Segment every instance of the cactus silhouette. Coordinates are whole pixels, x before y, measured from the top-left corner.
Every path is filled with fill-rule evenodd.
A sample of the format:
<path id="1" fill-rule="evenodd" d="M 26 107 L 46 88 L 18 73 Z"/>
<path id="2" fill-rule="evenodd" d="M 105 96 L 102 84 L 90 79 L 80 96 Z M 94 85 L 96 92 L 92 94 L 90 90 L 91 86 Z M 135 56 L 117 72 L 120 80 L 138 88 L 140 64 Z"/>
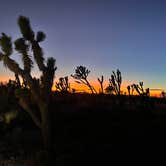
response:
<path id="1" fill-rule="evenodd" d="M 9 36 L 4 33 L 1 34 L 0 41 L 1 50 L 0 55 L 0 60 L 3 61 L 5 67 L 6 67 L 11 71 L 15 73 L 17 81 L 18 83 L 18 77 L 21 77 L 26 86 L 20 88 L 16 91 L 16 95 L 19 99 L 19 103 L 24 109 L 24 110 L 28 112 L 34 122 L 39 128 L 41 131 L 43 139 L 44 147 L 48 149 L 51 145 L 50 144 L 50 135 L 49 130 L 50 132 L 49 105 L 49 99 L 51 94 L 51 90 L 53 82 L 55 70 L 56 70 L 55 63 L 55 59 L 51 57 L 47 59 L 46 64 L 42 49 L 40 46 L 40 42 L 44 41 L 45 37 L 44 33 L 40 31 L 36 33 L 32 30 L 30 23 L 29 18 L 23 16 L 19 16 L 18 20 L 18 24 L 22 37 L 17 39 L 14 43 L 15 49 L 19 54 L 22 57 L 23 67 L 22 69 L 17 62 L 11 58 L 13 51 L 13 44 L 10 36 Z M 42 74 L 40 78 L 41 79 L 33 78 L 31 74 L 31 70 L 35 61 Z M 31 106 L 31 102 L 35 103 L 38 109 L 34 111 Z M 32 60 L 31 54 L 34 58 L 34 63 Z M 34 112 L 36 111 L 40 112 L 37 114 Z"/>
<path id="2" fill-rule="evenodd" d="M 70 84 L 68 80 L 68 76 L 64 77 L 59 78 L 59 80 L 60 81 L 56 82 L 55 86 L 58 91 L 65 93 L 70 91 Z"/>
<path id="3" fill-rule="evenodd" d="M 121 73 L 119 69 L 118 68 L 115 74 L 115 71 L 112 71 L 112 74 L 110 79 L 109 80 L 109 87 L 111 87 L 116 95 L 120 95 L 121 93 L 121 88 L 122 78 Z"/>
<path id="4" fill-rule="evenodd" d="M 144 86 L 143 82 L 139 82 L 139 84 L 133 84 L 132 86 L 140 96 L 149 96 L 150 95 L 150 91 L 149 88 L 145 89 L 144 89 L 143 85 Z"/>
<path id="5" fill-rule="evenodd" d="M 92 94 L 97 93 L 95 89 L 90 83 L 87 78 L 90 72 L 91 71 L 86 68 L 87 67 L 81 66 L 77 66 L 75 70 L 75 74 L 71 75 L 75 80 L 76 78 L 76 83 L 80 83 L 79 84 L 81 83 L 85 85 L 90 89 Z"/>
<path id="6" fill-rule="evenodd" d="M 100 85 L 99 93 L 102 93 L 103 95 L 104 90 L 103 92 L 103 88 L 104 76 L 102 74 L 101 78 L 102 79 L 98 78 L 98 81 Z"/>

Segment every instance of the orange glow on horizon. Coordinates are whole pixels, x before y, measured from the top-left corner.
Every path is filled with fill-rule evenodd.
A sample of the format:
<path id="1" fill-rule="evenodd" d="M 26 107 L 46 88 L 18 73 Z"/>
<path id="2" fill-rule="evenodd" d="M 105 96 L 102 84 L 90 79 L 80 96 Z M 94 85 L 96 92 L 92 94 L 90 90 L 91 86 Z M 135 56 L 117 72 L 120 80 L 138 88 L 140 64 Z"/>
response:
<path id="1" fill-rule="evenodd" d="M 4 76 L 4 75 L 0 77 L 0 82 L 8 82 L 9 80 L 10 79 L 14 80 L 14 77 L 10 78 L 7 76 Z"/>
<path id="2" fill-rule="evenodd" d="M 76 92 L 80 92 L 91 93 L 91 92 L 87 86 L 85 85 L 76 83 L 74 80 L 70 80 L 71 91 L 73 89 L 77 90 L 76 91 Z M 125 80 L 122 84 L 121 89 L 123 94 L 124 94 L 128 95 L 127 88 L 128 85 L 130 85 L 130 83 L 126 81 L 125 83 Z M 97 92 L 99 92 L 100 86 L 99 82 L 96 80 L 91 81 L 93 80 L 90 81 L 90 82 L 93 87 L 94 87 Z M 150 96 L 156 97 L 160 97 L 161 91 L 155 90 L 151 91 L 150 89 Z M 104 89 L 108 86 L 108 81 L 104 81 L 103 85 Z M 54 85 L 52 89 L 53 89 L 54 92 L 56 89 Z"/>
<path id="3" fill-rule="evenodd" d="M 91 93 L 91 92 L 88 88 L 88 87 L 82 84 L 80 84 L 76 83 L 73 79 L 71 80 L 70 81 L 71 90 L 74 89 L 77 91 L 75 92 L 82 92 Z M 95 88 L 97 92 L 99 92 L 100 86 L 99 82 L 96 80 L 90 80 L 91 85 Z M 128 94 L 127 91 L 127 86 L 131 84 L 130 83 L 126 81 L 123 81 L 122 85 L 122 89 L 121 87 L 123 94 L 125 93 Z M 156 90 L 151 91 L 150 89 L 150 96 L 159 97 L 160 97 L 161 91 L 157 90 Z M 9 80 L 9 77 L 7 76 L 1 76 L 0 81 L 1 82 L 8 82 Z M 104 81 L 103 85 L 104 89 L 107 87 L 108 83 L 108 81 Z M 52 88 L 53 92 L 54 91 L 56 90 L 55 86 L 55 82 Z M 10 78 L 10 79 L 14 80 L 14 76 L 13 78 Z"/>

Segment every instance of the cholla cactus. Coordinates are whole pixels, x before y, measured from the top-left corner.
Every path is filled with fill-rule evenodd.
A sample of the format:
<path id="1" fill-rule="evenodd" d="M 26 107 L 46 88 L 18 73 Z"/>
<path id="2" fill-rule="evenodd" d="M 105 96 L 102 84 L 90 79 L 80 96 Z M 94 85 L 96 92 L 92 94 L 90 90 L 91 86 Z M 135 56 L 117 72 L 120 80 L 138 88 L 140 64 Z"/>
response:
<path id="1" fill-rule="evenodd" d="M 76 78 L 76 82 L 79 83 L 81 83 L 87 86 L 91 90 L 92 94 L 97 93 L 95 89 L 90 83 L 87 78 L 90 72 L 91 71 L 86 68 L 87 67 L 81 66 L 77 66 L 77 68 L 75 70 L 75 74 L 71 75 L 75 80 Z"/>
<path id="2" fill-rule="evenodd" d="M 70 91 L 70 84 L 68 80 L 68 76 L 64 77 L 59 78 L 59 80 L 60 81 L 56 82 L 55 86 L 57 90 L 61 92 L 66 93 Z"/>
<path id="3" fill-rule="evenodd" d="M 22 69 L 17 62 L 11 58 L 13 51 L 13 46 L 12 41 L 10 37 L 4 33 L 0 36 L 0 47 L 1 45 L 0 59 L 4 64 L 10 71 L 14 72 L 17 77 L 21 77 L 26 84 L 26 86 L 19 88 L 16 93 L 19 99 L 20 104 L 29 114 L 32 118 L 34 122 L 41 130 L 43 138 L 45 148 L 48 148 L 50 142 L 49 141 L 49 111 L 48 109 L 49 105 L 49 100 L 53 83 L 54 75 L 56 69 L 55 64 L 55 58 L 48 58 L 46 64 L 42 49 L 40 46 L 40 42 L 44 41 L 45 37 L 44 33 L 40 31 L 36 33 L 32 30 L 29 19 L 23 16 L 18 17 L 18 23 L 22 37 L 14 41 L 15 49 L 22 57 L 23 67 Z M 42 72 L 40 79 L 33 78 L 31 74 L 31 70 L 35 61 L 40 70 Z M 31 103 L 35 103 L 38 108 L 38 114 L 36 114 L 31 106 Z M 31 54 L 34 58 L 34 63 L 32 60 Z"/>
<path id="4" fill-rule="evenodd" d="M 101 78 L 102 79 L 98 78 L 98 81 L 100 85 L 99 93 L 102 93 L 103 95 L 103 88 L 104 76 L 102 74 Z"/>
<path id="5" fill-rule="evenodd" d="M 121 88 L 122 78 L 121 73 L 119 69 L 117 69 L 116 74 L 114 70 L 112 73 L 114 74 L 112 74 L 110 79 L 109 80 L 109 86 L 113 88 L 113 90 L 116 95 L 120 95 L 121 93 Z"/>

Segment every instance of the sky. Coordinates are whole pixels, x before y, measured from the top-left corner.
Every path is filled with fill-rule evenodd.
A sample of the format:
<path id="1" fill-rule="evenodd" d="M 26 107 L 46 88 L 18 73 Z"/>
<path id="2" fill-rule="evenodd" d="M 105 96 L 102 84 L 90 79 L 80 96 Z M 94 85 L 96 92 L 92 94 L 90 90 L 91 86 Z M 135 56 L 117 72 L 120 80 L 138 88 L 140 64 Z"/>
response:
<path id="1" fill-rule="evenodd" d="M 69 76 L 73 73 L 76 66 L 82 65 L 90 69 L 89 79 L 95 83 L 97 78 L 101 75 L 103 75 L 107 81 L 113 70 L 120 69 L 124 85 L 135 83 L 143 81 L 145 86 L 150 88 L 166 90 L 166 34 L 166 0 L 27 0 L 1 0 L 0 9 L 0 32 L 4 32 L 12 36 L 13 41 L 20 36 L 20 33 L 17 24 L 17 19 L 19 15 L 23 15 L 29 17 L 32 27 L 36 31 L 41 30 L 45 32 L 47 37 L 45 41 L 41 44 L 43 48 L 46 57 L 52 56 L 56 58 L 57 68 L 56 75 L 56 79 L 65 76 Z M 4 68 L 3 64 L 0 61 L 0 81 L 3 81 L 13 77 L 13 73 L 9 72 L 9 70 Z M 15 55 L 12 57 L 21 63 L 19 55 Z M 39 74 L 35 67 L 34 72 L 35 76 Z"/>

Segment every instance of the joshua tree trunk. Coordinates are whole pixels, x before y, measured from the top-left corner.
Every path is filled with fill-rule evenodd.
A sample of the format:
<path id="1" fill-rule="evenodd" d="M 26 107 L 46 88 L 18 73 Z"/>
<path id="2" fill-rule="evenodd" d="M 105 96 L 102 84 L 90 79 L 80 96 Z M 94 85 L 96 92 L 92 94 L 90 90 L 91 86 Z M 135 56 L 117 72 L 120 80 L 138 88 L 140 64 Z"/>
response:
<path id="1" fill-rule="evenodd" d="M 47 107 L 47 106 L 43 108 L 41 108 L 40 112 L 41 110 L 41 122 L 42 120 L 41 125 L 41 132 L 43 140 L 44 149 L 49 150 L 51 150 L 52 143 L 51 142 L 51 124 L 50 117 L 50 113 Z"/>

